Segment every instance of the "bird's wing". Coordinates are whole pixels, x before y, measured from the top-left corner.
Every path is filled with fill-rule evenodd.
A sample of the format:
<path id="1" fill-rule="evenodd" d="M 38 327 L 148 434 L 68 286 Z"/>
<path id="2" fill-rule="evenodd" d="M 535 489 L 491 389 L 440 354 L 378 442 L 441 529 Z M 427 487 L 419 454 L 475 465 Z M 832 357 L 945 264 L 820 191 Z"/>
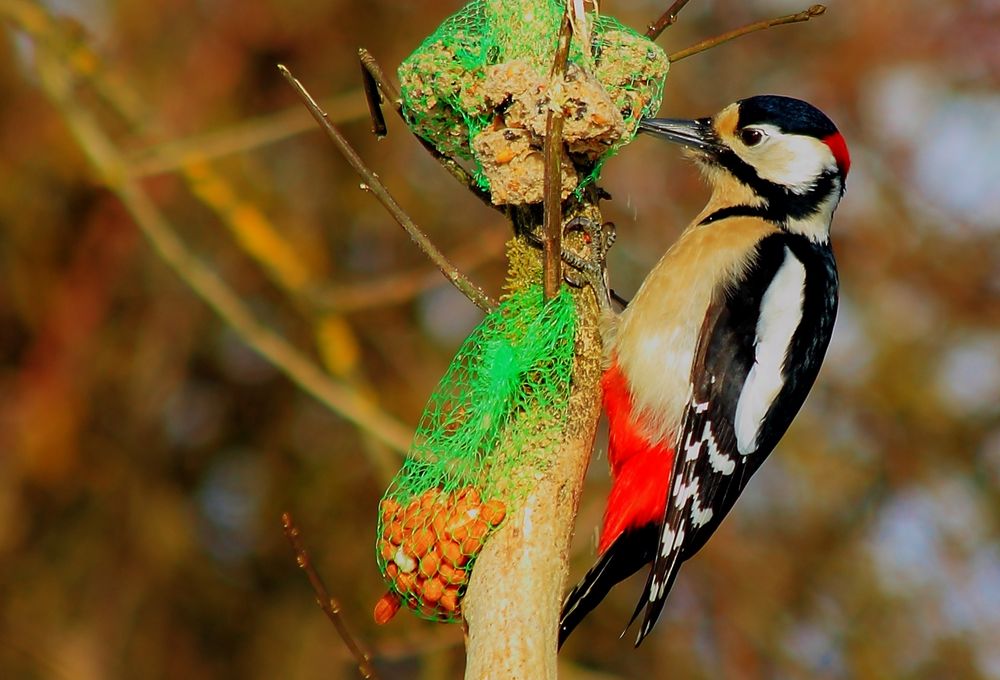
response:
<path id="1" fill-rule="evenodd" d="M 767 236 L 758 245 L 752 262 L 741 278 L 730 285 L 720 284 L 705 316 L 692 366 L 690 392 L 680 428 L 660 540 L 643 594 L 631 619 L 646 609 L 635 645 L 639 644 L 655 623 L 682 562 L 699 550 L 731 508 L 746 483 L 784 433 L 812 385 L 829 339 L 836 308 L 836 273 L 831 256 L 786 235 Z"/>

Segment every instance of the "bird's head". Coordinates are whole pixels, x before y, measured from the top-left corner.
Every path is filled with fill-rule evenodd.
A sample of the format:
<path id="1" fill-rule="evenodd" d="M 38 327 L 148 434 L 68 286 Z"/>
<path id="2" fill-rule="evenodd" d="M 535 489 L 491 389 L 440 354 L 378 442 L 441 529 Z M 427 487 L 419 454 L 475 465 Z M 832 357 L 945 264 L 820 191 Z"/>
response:
<path id="1" fill-rule="evenodd" d="M 682 144 L 701 166 L 716 191 L 742 197 L 741 201 L 765 208 L 770 218 L 780 222 L 793 231 L 800 231 L 816 239 L 823 239 L 823 225 L 828 229 L 830 218 L 843 192 L 850 165 L 850 156 L 844 139 L 834 124 L 823 112 L 802 100 L 776 95 L 760 95 L 737 101 L 710 118 L 687 120 L 650 118 L 640 122 L 640 130 Z"/>

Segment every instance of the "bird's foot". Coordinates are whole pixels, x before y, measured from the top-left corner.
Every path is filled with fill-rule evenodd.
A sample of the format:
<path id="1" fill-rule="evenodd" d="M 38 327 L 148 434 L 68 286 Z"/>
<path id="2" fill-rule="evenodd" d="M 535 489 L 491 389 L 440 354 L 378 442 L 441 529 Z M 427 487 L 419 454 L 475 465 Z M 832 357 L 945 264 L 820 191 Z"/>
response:
<path id="1" fill-rule="evenodd" d="M 569 268 L 576 270 L 574 274 L 564 274 L 564 280 L 573 287 L 581 288 L 585 285 L 590 286 L 594 292 L 599 308 L 603 311 L 610 311 L 611 292 L 607 282 L 606 257 L 608 252 L 616 239 L 616 230 L 613 223 L 607 222 L 602 224 L 584 217 L 576 217 L 567 224 L 564 230 L 566 236 L 579 234 L 578 238 L 573 240 L 580 242 L 587 253 L 583 254 L 579 251 L 562 248 L 562 260 Z"/>
<path id="2" fill-rule="evenodd" d="M 564 226 L 562 243 L 561 258 L 567 269 L 572 269 L 574 273 L 564 273 L 563 280 L 571 286 L 577 288 L 590 286 L 594 291 L 599 307 L 603 311 L 610 310 L 610 300 L 614 299 L 624 305 L 628 303 L 608 288 L 606 270 L 606 256 L 617 237 L 614 223 L 606 222 L 602 224 L 584 217 L 575 217 Z M 544 245 L 542 237 L 535 232 L 526 231 L 522 233 L 529 244 L 541 249 Z"/>

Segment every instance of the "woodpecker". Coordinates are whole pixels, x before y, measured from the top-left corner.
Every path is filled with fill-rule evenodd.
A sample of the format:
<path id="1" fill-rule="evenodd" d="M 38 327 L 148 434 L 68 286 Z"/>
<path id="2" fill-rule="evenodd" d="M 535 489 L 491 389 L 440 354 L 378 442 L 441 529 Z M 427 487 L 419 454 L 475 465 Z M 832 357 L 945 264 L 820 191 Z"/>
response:
<path id="1" fill-rule="evenodd" d="M 844 191 L 851 160 L 844 139 L 828 117 L 809 103 L 783 96 L 761 95 L 737 101 L 711 117 L 694 120 L 644 119 L 639 130 L 682 145 L 701 170 L 712 190 L 708 203 L 646 277 L 636 295 L 620 315 L 609 320 L 605 338 L 608 364 L 602 379 L 604 409 L 609 423 L 608 457 L 613 481 L 603 521 L 596 564 L 565 599 L 560 626 L 560 644 L 614 585 L 651 563 L 643 594 L 625 630 L 645 611 L 635 644 L 639 645 L 655 624 L 680 567 L 702 547 L 732 507 L 749 480 L 786 431 L 813 384 L 830 340 L 838 303 L 838 275 L 829 239 L 831 219 Z"/>

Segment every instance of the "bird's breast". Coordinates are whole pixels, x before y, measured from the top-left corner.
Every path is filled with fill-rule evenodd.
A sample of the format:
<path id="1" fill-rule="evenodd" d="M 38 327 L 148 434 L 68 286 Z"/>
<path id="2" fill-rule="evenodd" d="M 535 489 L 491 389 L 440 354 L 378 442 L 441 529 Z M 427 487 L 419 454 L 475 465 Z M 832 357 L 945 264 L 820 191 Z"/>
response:
<path id="1" fill-rule="evenodd" d="M 777 231 L 777 227 L 761 219 L 745 217 L 732 217 L 707 225 L 689 227 L 654 267 L 621 317 L 612 346 L 612 352 L 630 392 L 636 426 L 649 441 L 671 444 L 678 428 L 689 396 L 692 363 L 707 310 L 712 299 L 740 280 L 755 256 L 756 244 L 767 235 Z"/>

